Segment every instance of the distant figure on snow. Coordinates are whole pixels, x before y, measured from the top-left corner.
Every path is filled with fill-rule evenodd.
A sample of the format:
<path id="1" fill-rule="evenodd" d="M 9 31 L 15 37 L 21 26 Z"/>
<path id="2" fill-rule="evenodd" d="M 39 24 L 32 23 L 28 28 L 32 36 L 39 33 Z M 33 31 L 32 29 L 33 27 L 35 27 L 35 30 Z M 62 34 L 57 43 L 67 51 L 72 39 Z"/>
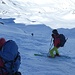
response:
<path id="1" fill-rule="evenodd" d="M 4 25 L 4 23 L 2 22 L 0 22 L 1 25 Z"/>
<path id="2" fill-rule="evenodd" d="M 35 34 L 31 33 L 32 36 Z"/>

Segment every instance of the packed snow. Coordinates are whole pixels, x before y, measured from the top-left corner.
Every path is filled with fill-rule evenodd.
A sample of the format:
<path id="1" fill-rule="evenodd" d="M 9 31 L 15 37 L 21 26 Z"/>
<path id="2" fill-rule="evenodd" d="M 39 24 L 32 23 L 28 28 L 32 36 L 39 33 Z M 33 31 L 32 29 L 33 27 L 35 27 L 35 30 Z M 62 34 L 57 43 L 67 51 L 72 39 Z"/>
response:
<path id="1" fill-rule="evenodd" d="M 40 2 L 39 4 L 40 0 L 35 1 L 36 0 L 0 0 L 0 38 L 3 37 L 7 40 L 14 40 L 17 44 L 19 48 L 18 50 L 19 50 L 21 57 L 21 64 L 19 70 L 22 74 L 23 75 L 75 75 L 75 1 L 73 0 L 53 0 L 47 0 L 47 2 L 45 2 L 42 0 L 41 1 L 42 2 L 43 1 L 43 3 L 48 3 L 46 4 L 41 4 Z M 39 56 L 35 56 L 33 55 L 39 53 L 48 54 L 49 50 L 51 47 L 52 42 L 51 41 L 52 28 L 59 28 L 57 29 L 59 33 L 63 33 L 68 40 L 67 41 L 64 47 L 59 48 L 59 51 L 60 55 L 64 55 L 62 57 L 50 58 L 44 56 L 44 57 Z M 33 32 L 33 36 L 31 35 Z"/>
<path id="2" fill-rule="evenodd" d="M 17 44 L 19 48 L 18 50 L 19 50 L 21 57 L 21 64 L 19 70 L 22 74 L 23 75 L 74 75 L 75 73 L 75 38 L 74 40 L 75 36 L 71 36 L 72 33 L 70 35 L 70 31 L 71 32 L 75 32 L 75 30 L 71 29 L 58 29 L 59 33 L 63 33 L 68 39 L 64 47 L 63 48 L 59 48 L 59 51 L 60 55 L 64 55 L 70 58 L 62 57 L 50 58 L 46 57 L 34 56 L 35 53 L 48 53 L 50 47 L 51 39 L 51 35 L 52 31 L 51 33 L 52 29 L 51 28 L 47 26 L 42 24 L 43 25 L 29 25 L 27 26 L 23 24 L 17 24 L 13 22 L 10 25 L 10 20 L 13 20 L 11 18 L 9 21 L 9 18 L 6 23 L 5 22 L 5 20 L 1 19 L 5 24 L 4 24 L 5 25 L 0 24 L 0 37 L 4 37 L 7 40 L 11 39 L 15 41 Z M 35 34 L 32 37 L 31 33 Z M 7 23 L 8 21 L 8 25 Z"/>

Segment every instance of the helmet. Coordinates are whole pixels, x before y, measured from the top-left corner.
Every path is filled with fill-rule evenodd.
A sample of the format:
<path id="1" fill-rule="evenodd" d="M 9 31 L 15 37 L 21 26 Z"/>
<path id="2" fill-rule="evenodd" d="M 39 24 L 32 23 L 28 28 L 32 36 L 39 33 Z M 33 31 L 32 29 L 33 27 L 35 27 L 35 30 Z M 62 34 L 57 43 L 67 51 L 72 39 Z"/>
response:
<path id="1" fill-rule="evenodd" d="M 58 34 L 58 32 L 55 28 L 52 32 L 54 34 Z"/>
<path id="2" fill-rule="evenodd" d="M 6 41 L 4 38 L 0 38 L 0 48 L 3 46 Z"/>

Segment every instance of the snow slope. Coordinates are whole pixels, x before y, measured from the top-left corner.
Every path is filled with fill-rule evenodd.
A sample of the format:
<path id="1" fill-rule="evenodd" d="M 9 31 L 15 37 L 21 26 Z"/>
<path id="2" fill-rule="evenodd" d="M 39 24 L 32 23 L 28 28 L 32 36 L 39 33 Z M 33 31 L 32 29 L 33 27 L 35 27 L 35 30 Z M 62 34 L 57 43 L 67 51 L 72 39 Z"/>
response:
<path id="1" fill-rule="evenodd" d="M 41 0 L 42 1 L 38 0 L 39 1 L 35 0 L 0 0 L 0 18 L 15 18 L 14 22 L 19 23 L 23 23 L 27 25 L 32 24 L 44 24 L 52 28 L 62 28 L 60 27 L 65 28 L 74 28 L 75 26 L 75 1 L 73 0 L 61 0 L 63 1 L 59 0 L 58 1 L 56 0 L 43 0 L 45 1 Z M 40 4 L 41 3 L 43 4 Z"/>
<path id="2" fill-rule="evenodd" d="M 60 54 L 63 55 L 67 55 L 68 57 L 72 57 L 70 58 L 60 57 L 52 58 L 42 57 L 34 56 L 34 53 L 48 53 L 50 46 L 51 40 L 50 42 L 51 36 L 50 37 L 51 33 L 51 30 L 53 30 L 48 27 L 44 25 L 31 25 L 27 26 L 22 24 L 15 24 L 15 22 L 13 26 L 11 22 L 11 26 L 8 21 L 8 24 L 2 25 L 0 25 L 0 37 L 4 37 L 7 40 L 11 39 L 15 41 L 16 41 L 17 45 L 18 44 L 20 55 L 21 53 L 22 62 L 21 60 L 21 65 L 19 70 L 21 71 L 22 75 L 75 75 L 75 40 L 73 36 L 72 37 L 68 37 L 68 39 L 64 47 L 59 49 Z M 65 33 L 64 29 L 60 29 L 59 31 L 62 32 L 63 30 L 63 33 L 68 35 L 68 36 L 71 36 L 71 33 L 70 35 L 66 32 Z M 72 30 L 69 29 L 69 30 L 67 28 L 68 33 L 70 31 L 71 32 Z M 31 33 L 34 33 L 34 36 L 31 35 Z M 74 31 L 75 31 L 74 29 L 73 32 Z"/>

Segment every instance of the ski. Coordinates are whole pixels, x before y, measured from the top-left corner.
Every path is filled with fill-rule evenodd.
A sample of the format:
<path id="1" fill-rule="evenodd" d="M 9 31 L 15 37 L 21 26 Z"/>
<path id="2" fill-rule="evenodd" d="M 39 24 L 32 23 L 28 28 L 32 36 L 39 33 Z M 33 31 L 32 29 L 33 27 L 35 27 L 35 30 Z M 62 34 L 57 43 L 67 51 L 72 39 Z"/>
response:
<path id="1" fill-rule="evenodd" d="M 38 53 L 36 54 L 34 54 L 34 56 L 38 56 L 51 58 L 53 57 L 47 55 L 47 53 L 39 53 L 41 54 Z M 61 57 L 70 59 L 72 58 L 66 55 L 59 55 L 61 56 L 56 56 L 53 58 L 57 57 Z"/>
<path id="2" fill-rule="evenodd" d="M 42 54 L 33 54 L 36 56 L 45 56 Z"/>
<path id="3" fill-rule="evenodd" d="M 39 53 L 41 54 L 38 53 L 33 55 L 35 56 L 39 56 L 44 57 L 48 57 L 48 55 L 44 53 Z"/>
<path id="4" fill-rule="evenodd" d="M 46 53 L 42 53 L 40 54 L 34 54 L 34 56 L 46 57 L 51 58 L 53 57 L 47 55 L 49 54 Z"/>

